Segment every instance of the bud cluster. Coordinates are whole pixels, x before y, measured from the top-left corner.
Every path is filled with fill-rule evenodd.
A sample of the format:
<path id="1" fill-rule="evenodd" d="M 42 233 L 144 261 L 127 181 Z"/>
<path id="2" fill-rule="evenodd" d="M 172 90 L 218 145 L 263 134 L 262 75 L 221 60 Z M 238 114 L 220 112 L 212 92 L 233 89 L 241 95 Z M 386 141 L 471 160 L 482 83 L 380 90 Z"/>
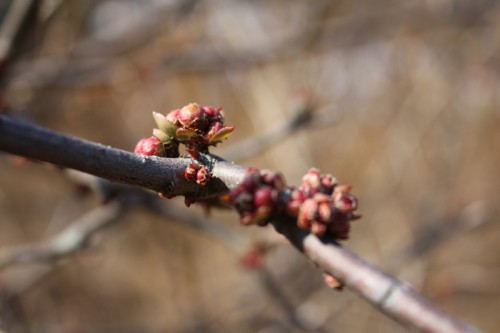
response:
<path id="1" fill-rule="evenodd" d="M 307 229 L 317 235 L 322 235 L 328 231 L 336 238 L 341 239 L 345 239 L 349 238 L 350 222 L 361 217 L 355 213 L 357 206 L 357 199 L 350 193 L 351 185 L 338 185 L 334 177 L 331 174 L 321 175 L 317 169 L 310 169 L 303 178 L 301 186 L 292 189 L 287 204 L 287 212 L 293 216 L 297 216 L 297 224 L 300 228 Z"/>
<path id="2" fill-rule="evenodd" d="M 279 173 L 266 170 L 261 171 L 250 169 L 246 178 L 237 188 L 230 193 L 229 200 L 239 212 L 241 217 L 241 225 L 256 224 L 262 226 L 267 225 L 276 214 L 286 214 L 297 218 L 297 224 L 300 228 L 309 230 L 319 236 L 329 233 L 338 239 L 348 239 L 351 221 L 361 217 L 355 213 L 357 207 L 357 199 L 350 193 L 351 185 L 339 185 L 333 176 L 329 174 L 321 175 L 317 169 L 310 169 L 303 178 L 301 186 L 297 187 L 287 187 L 283 176 Z"/>
<path id="3" fill-rule="evenodd" d="M 195 103 L 190 103 L 182 108 L 173 110 L 165 116 L 157 112 L 153 112 L 153 117 L 158 127 L 153 130 L 153 137 L 139 141 L 134 151 L 140 154 L 151 155 L 163 157 L 179 157 L 179 152 L 178 148 L 180 143 L 185 144 L 187 152 L 193 156 L 197 160 L 200 152 L 207 153 L 209 146 L 215 146 L 227 138 L 234 130 L 236 127 L 224 124 L 224 115 L 222 109 L 209 106 L 201 106 Z M 146 147 L 144 140 L 149 140 Z"/>
<path id="4" fill-rule="evenodd" d="M 273 216 L 280 210 L 282 206 L 279 202 L 279 196 L 285 188 L 285 183 L 284 178 L 280 173 L 267 170 L 260 171 L 256 169 L 249 169 L 248 174 L 244 181 L 235 189 L 231 192 L 229 200 L 236 208 L 240 214 L 241 218 L 241 224 L 245 225 L 256 224 L 262 226 L 267 225 Z"/>
<path id="5" fill-rule="evenodd" d="M 209 169 L 205 166 L 198 164 L 192 163 L 188 165 L 188 166 L 185 170 L 184 175 L 185 179 L 189 181 L 195 181 L 200 185 L 205 185 L 208 181 L 210 178 L 210 173 Z"/>

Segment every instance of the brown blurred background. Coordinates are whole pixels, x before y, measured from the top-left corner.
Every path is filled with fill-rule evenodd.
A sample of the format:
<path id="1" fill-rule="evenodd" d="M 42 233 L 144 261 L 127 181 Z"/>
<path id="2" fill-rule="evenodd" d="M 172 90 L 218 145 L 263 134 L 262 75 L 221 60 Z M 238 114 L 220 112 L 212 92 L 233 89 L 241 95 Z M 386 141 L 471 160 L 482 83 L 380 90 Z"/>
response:
<path id="1" fill-rule="evenodd" d="M 246 165 L 282 171 L 290 184 L 297 184 L 310 166 L 334 174 L 341 182 L 353 185 L 364 218 L 354 224 L 348 246 L 361 256 L 402 279 L 447 310 L 487 332 L 495 332 L 500 325 L 500 227 L 497 216 L 500 199 L 500 3 L 491 0 L 367 1 L 244 0 L 234 1 L 157 0 L 61 1 L 14 1 L 33 4 L 9 45 L 10 58 L 2 58 L 2 111 L 72 135 L 131 151 L 138 139 L 149 136 L 153 125 L 151 111 L 166 112 L 191 102 L 224 107 L 228 123 L 236 125 L 236 133 L 212 152 Z M 7 266 L 0 273 L 0 327 L 9 332 L 403 332 L 408 331 L 349 292 L 332 292 L 322 281 L 321 273 L 289 245 L 277 243 L 265 256 L 264 268 L 258 271 L 241 265 L 241 258 L 257 242 L 275 242 L 274 229 L 240 228 L 235 212 L 213 211 L 210 218 L 228 232 L 226 236 L 192 226 L 189 221 L 205 216 L 199 207 L 183 208 L 182 198 L 164 202 L 165 207 L 180 212 L 178 219 L 164 217 L 136 204 L 106 229 L 93 236 L 87 249 L 58 262 Z M 102 193 L 83 193 L 73 178 L 53 168 L 0 155 L 0 252 L 4 253 L 15 245 L 42 242 L 101 205 Z M 0 2 L 3 38 L 12 6 L 8 0 Z M 286 125 L 298 114 L 305 117 L 296 130 L 286 131 Z"/>

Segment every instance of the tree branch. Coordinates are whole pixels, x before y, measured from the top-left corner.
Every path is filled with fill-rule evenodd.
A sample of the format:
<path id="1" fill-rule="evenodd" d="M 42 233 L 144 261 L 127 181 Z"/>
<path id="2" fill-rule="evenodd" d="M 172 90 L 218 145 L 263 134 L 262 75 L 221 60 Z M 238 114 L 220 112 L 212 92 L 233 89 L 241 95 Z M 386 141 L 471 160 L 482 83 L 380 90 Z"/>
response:
<path id="1" fill-rule="evenodd" d="M 141 156 L 64 135 L 27 123 L 0 115 L 0 149 L 19 155 L 90 173 L 111 180 L 144 187 L 157 191 L 178 194 L 194 194 L 198 197 L 206 197 L 222 193 L 237 186 L 245 177 L 246 168 L 210 155 L 203 156 L 204 163 L 208 165 L 214 178 L 205 186 L 199 186 L 183 179 L 183 171 L 192 160 L 184 158 L 169 159 Z M 298 227 L 295 220 L 289 217 L 283 216 L 272 222 L 277 231 L 282 234 L 307 257 L 324 270 L 345 284 L 347 288 L 361 296 L 382 312 L 400 322 L 428 332 L 472 333 L 478 330 L 442 311 L 415 291 L 396 279 L 374 267 L 349 250 L 338 244 L 335 239 L 319 238 Z"/>
<path id="2" fill-rule="evenodd" d="M 134 154 L 129 152 L 61 134 L 20 120 L 0 115 L 0 149 L 18 155 L 89 173 L 113 181 L 143 187 L 157 192 L 180 195 L 190 195 L 196 198 L 203 198 L 223 193 L 235 187 L 244 177 L 246 168 L 223 160 L 215 155 L 202 155 L 202 162 L 210 167 L 213 178 L 207 185 L 202 186 L 184 179 L 184 170 L 194 160 L 187 158 L 160 158 Z"/>
<path id="3" fill-rule="evenodd" d="M 362 297 L 388 316 L 406 325 L 410 325 L 426 332 L 455 332 L 470 333 L 479 331 L 444 312 L 407 285 L 366 262 L 355 254 L 332 239 L 320 239 L 304 230 L 297 227 L 296 223 L 286 218 L 282 218 L 272 222 L 277 231 L 284 235 L 297 248 L 314 263 L 339 280 L 349 289 Z"/>
<path id="4" fill-rule="evenodd" d="M 4 248 L 0 249 L 0 271 L 10 265 L 33 262 L 52 262 L 77 252 L 86 246 L 91 236 L 118 219 L 123 211 L 122 203 L 117 200 L 106 205 L 100 206 L 81 217 L 61 232 L 50 239 L 40 244 L 32 244 L 22 245 L 11 248 Z"/>

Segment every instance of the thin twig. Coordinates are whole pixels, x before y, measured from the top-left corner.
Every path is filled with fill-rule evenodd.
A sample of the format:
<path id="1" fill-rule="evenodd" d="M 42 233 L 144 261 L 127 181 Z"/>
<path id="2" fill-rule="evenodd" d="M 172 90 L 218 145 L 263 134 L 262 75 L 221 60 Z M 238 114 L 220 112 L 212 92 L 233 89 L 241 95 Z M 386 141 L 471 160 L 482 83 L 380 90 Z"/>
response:
<path id="1" fill-rule="evenodd" d="M 17 264 L 35 262 L 52 262 L 70 255 L 82 249 L 87 245 L 90 238 L 97 232 L 117 220 L 122 212 L 122 204 L 118 201 L 114 201 L 109 204 L 97 207 L 77 220 L 64 230 L 52 238 L 40 244 L 30 244 L 7 248 L 0 250 L 0 270 L 12 265 Z"/>
<path id="2" fill-rule="evenodd" d="M 30 0 L 18 0 L 16 1 L 11 1 L 10 5 L 5 17 L 1 23 L 0 28 L 0 63 L 6 61 L 10 54 L 13 43 L 21 28 L 23 22 L 32 8 L 36 1 Z"/>

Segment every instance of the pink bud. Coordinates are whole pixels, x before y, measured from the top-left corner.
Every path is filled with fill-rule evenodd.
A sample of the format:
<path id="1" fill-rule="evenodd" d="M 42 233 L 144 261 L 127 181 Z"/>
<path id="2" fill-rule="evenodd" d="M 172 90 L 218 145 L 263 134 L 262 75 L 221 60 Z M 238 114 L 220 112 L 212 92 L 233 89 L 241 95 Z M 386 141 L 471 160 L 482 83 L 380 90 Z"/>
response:
<path id="1" fill-rule="evenodd" d="M 219 117 L 220 113 L 222 109 L 221 107 L 217 108 L 216 108 L 212 106 L 204 106 L 202 107 L 205 113 L 208 117 L 213 118 Z"/>
<path id="2" fill-rule="evenodd" d="M 196 175 L 196 182 L 200 185 L 206 185 L 210 178 L 210 173 L 209 169 L 205 166 L 202 166 L 198 171 Z"/>
<path id="3" fill-rule="evenodd" d="M 166 119 L 167 120 L 171 123 L 173 124 L 177 124 L 179 116 L 179 114 L 181 110 L 179 109 L 175 109 L 167 114 Z"/>
<path id="4" fill-rule="evenodd" d="M 321 178 L 321 184 L 324 189 L 328 191 L 325 191 L 330 194 L 331 194 L 331 190 L 337 185 L 337 182 L 335 178 L 330 174 L 327 174 L 322 177 Z"/>
<path id="5" fill-rule="evenodd" d="M 302 185 L 304 189 L 311 193 L 315 193 L 319 191 L 321 187 L 321 179 L 320 175 L 319 170 L 312 168 L 304 175 L 302 181 Z"/>
<path id="6" fill-rule="evenodd" d="M 184 173 L 184 175 L 185 179 L 191 181 L 196 181 L 197 179 L 197 174 L 201 167 L 202 166 L 192 163 L 187 166 Z"/>
<path id="7" fill-rule="evenodd" d="M 332 197 L 334 201 L 335 207 L 344 213 L 351 213 L 357 209 L 357 200 L 355 196 L 350 193 L 352 186 L 348 185 L 340 185 L 335 188 Z"/>
<path id="8" fill-rule="evenodd" d="M 327 225 L 318 221 L 313 221 L 311 225 L 311 232 L 316 235 L 320 236 L 324 234 L 325 233 L 327 229 Z"/>
<path id="9" fill-rule="evenodd" d="M 272 187 L 268 186 L 262 186 L 255 191 L 254 196 L 254 204 L 256 208 L 263 207 L 267 207 L 271 208 L 275 206 L 276 200 L 276 192 Z"/>
<path id="10" fill-rule="evenodd" d="M 277 190 L 277 191 L 281 191 L 285 188 L 286 184 L 283 176 L 281 173 L 268 170 L 261 170 L 261 175 L 263 182 L 271 186 Z"/>
<path id="11" fill-rule="evenodd" d="M 182 108 L 178 114 L 178 119 L 181 124 L 187 127 L 189 127 L 197 121 L 200 121 L 204 115 L 203 110 L 198 104 L 194 103 L 190 103 Z"/>
<path id="12" fill-rule="evenodd" d="M 250 212 L 245 212 L 241 218 L 240 223 L 240 224 L 245 225 L 249 225 L 254 223 L 254 217 L 255 217 L 254 213 Z"/>
<path id="13" fill-rule="evenodd" d="M 330 221 L 332 216 L 332 212 L 331 203 L 320 203 L 318 207 L 318 216 L 320 221 L 325 223 Z"/>
<path id="14" fill-rule="evenodd" d="M 149 138 L 144 138 L 139 141 L 136 146 L 133 153 L 151 156 L 164 156 L 164 151 L 162 142 L 157 138 L 157 137 L 153 136 Z"/>
<path id="15" fill-rule="evenodd" d="M 309 199 L 305 200 L 300 209 L 298 216 L 297 223 L 300 228 L 307 229 L 311 226 L 313 220 L 314 220 L 317 213 L 318 205 L 316 201 L 312 199 Z"/>
<path id="16" fill-rule="evenodd" d="M 260 176 L 258 172 L 254 172 L 253 170 L 249 170 L 250 173 L 247 175 L 243 181 L 240 186 L 249 192 L 254 192 L 260 182 Z"/>

